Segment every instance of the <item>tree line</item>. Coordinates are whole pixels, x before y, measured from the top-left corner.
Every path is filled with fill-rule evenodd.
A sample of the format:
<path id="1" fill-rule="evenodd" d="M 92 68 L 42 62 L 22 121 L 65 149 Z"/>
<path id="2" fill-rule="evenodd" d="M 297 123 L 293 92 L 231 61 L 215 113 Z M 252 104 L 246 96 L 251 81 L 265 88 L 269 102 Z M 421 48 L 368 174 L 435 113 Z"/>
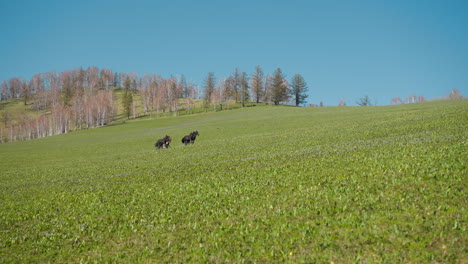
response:
<path id="1" fill-rule="evenodd" d="M 210 72 L 205 79 L 203 92 L 204 106 L 207 109 L 210 105 L 214 108 L 218 105 L 222 106 L 227 104 L 231 101 L 239 103 L 244 107 L 249 100 L 257 103 L 262 102 L 269 104 L 291 103 L 298 107 L 306 102 L 308 89 L 307 85 L 303 77 L 299 74 L 295 74 L 289 83 L 279 67 L 272 75 L 265 75 L 261 67 L 256 65 L 255 71 L 250 76 L 245 72 L 241 72 L 237 69 L 229 76 L 217 82 L 214 73 Z"/>
<path id="2" fill-rule="evenodd" d="M 217 81 L 213 72 L 207 73 L 201 93 L 196 84 L 186 81 L 184 76 L 165 78 L 156 74 L 146 74 L 139 76 L 135 73 L 118 73 L 106 68 L 100 69 L 94 66 L 86 69 L 81 68 L 60 72 L 54 71 L 35 75 L 29 80 L 16 77 L 0 83 L 0 98 L 2 102 L 12 99 L 21 99 L 22 103 L 28 107 L 28 111 L 13 112 L 2 110 L 0 117 L 0 142 L 32 139 L 106 125 L 115 120 L 120 112 L 128 119 L 157 113 L 177 113 L 182 110 L 190 114 L 196 106 L 195 99 L 203 99 L 202 107 L 208 112 L 212 106 L 214 110 L 229 108 L 235 105 L 246 106 L 248 102 L 274 104 L 289 103 L 298 106 L 306 102 L 308 85 L 300 74 L 295 74 L 289 83 L 279 67 L 272 75 L 265 75 L 261 67 L 257 66 L 251 75 L 237 69 L 229 76 Z M 121 93 L 120 101 L 116 96 L 116 91 Z"/>

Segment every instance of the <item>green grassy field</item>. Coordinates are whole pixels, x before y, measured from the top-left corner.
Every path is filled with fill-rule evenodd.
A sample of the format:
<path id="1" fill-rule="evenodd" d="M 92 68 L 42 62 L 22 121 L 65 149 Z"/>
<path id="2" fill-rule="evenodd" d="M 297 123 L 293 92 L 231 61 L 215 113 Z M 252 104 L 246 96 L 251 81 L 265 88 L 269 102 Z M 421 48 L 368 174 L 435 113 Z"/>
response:
<path id="1" fill-rule="evenodd" d="M 175 263 L 282 263 L 286 262 L 327 263 L 464 263 L 468 261 L 466 226 L 467 221 L 468 99 L 382 107 L 329 107 L 325 108 L 257 107 L 171 118 L 132 121 L 117 125 L 81 131 L 30 141 L 0 144 L 0 262 L 102 263 L 107 262 L 130 263 L 160 262 Z M 174 138 L 170 149 L 154 150 L 154 142 L 167 134 Z M 195 129 L 201 134 L 193 145 L 184 146 L 180 139 Z"/>

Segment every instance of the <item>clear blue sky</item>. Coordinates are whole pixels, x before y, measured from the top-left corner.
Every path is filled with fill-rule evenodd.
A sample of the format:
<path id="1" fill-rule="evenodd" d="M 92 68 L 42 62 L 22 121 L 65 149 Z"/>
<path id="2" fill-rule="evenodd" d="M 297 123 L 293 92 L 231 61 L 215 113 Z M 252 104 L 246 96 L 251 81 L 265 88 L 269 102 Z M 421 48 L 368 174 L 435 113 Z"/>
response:
<path id="1" fill-rule="evenodd" d="M 468 1 L 446 0 L 319 0 L 259 1 L 249 0 L 228 1 L 160 0 L 149 1 L 49 0 L 0 0 L 0 80 L 7 80 L 12 77 L 30 78 L 33 74 L 51 71 L 62 71 L 79 67 L 95 66 L 109 68 L 117 72 L 157 73 L 166 76 L 184 74 L 186 78 L 202 86 L 208 72 L 214 72 L 217 78 L 227 77 L 236 67 L 251 74 L 256 65 L 261 65 L 266 73 L 271 73 L 279 66 L 290 80 L 295 73 L 300 73 L 309 85 L 309 103 L 318 104 L 321 100 L 326 105 L 337 105 L 341 98 L 347 98 L 347 105 L 354 105 L 358 98 L 367 95 L 379 105 L 389 104 L 392 97 L 405 97 L 410 94 L 423 95 L 429 99 L 449 93 L 452 88 L 460 90 L 464 96 L 468 97 Z"/>

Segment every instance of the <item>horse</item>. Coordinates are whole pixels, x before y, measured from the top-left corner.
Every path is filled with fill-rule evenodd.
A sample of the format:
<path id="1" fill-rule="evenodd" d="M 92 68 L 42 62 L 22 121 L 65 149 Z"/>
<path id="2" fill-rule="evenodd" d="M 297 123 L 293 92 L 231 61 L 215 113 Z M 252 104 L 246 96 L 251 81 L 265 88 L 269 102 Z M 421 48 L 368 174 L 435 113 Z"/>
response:
<path id="1" fill-rule="evenodd" d="M 192 144 L 194 144 L 196 137 L 200 135 L 199 134 L 198 131 L 195 131 L 191 133 L 191 137 L 190 142 Z"/>
<path id="2" fill-rule="evenodd" d="M 181 142 L 185 145 L 189 144 L 190 143 L 191 135 L 192 134 L 188 135 L 187 135 L 182 138 Z"/>
<path id="3" fill-rule="evenodd" d="M 200 136 L 199 135 L 198 131 L 193 131 L 195 132 L 192 132 L 188 135 L 184 136 L 182 139 L 182 143 L 186 145 L 190 144 L 189 143 L 193 144 L 196 138 L 196 136 Z"/>
<path id="4" fill-rule="evenodd" d="M 170 136 L 166 135 L 164 138 L 160 139 L 155 143 L 155 147 L 159 149 L 164 148 L 162 149 L 169 148 L 169 144 L 170 144 L 172 140 Z"/>

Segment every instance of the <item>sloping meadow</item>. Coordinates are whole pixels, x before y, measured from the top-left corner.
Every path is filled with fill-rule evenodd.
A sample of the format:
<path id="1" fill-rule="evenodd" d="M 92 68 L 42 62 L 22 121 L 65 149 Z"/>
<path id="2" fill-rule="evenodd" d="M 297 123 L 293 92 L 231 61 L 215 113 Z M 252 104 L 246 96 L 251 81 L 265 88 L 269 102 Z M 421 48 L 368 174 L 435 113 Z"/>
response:
<path id="1" fill-rule="evenodd" d="M 468 125 L 468 99 L 383 107 L 338 107 L 324 108 L 256 107 L 190 116 L 137 121 L 41 139 L 0 145 L 0 262 L 48 262 L 59 263 L 82 262 L 138 262 L 200 263 L 213 262 L 231 263 L 256 262 L 332 262 L 339 263 L 362 262 L 376 263 L 419 262 L 439 262 L 462 263 L 467 261 L 466 208 Z M 172 137 L 171 148 L 156 150 L 153 143 L 167 135 Z M 184 146 L 180 139 L 196 129 L 200 134 L 193 145 Z"/>

